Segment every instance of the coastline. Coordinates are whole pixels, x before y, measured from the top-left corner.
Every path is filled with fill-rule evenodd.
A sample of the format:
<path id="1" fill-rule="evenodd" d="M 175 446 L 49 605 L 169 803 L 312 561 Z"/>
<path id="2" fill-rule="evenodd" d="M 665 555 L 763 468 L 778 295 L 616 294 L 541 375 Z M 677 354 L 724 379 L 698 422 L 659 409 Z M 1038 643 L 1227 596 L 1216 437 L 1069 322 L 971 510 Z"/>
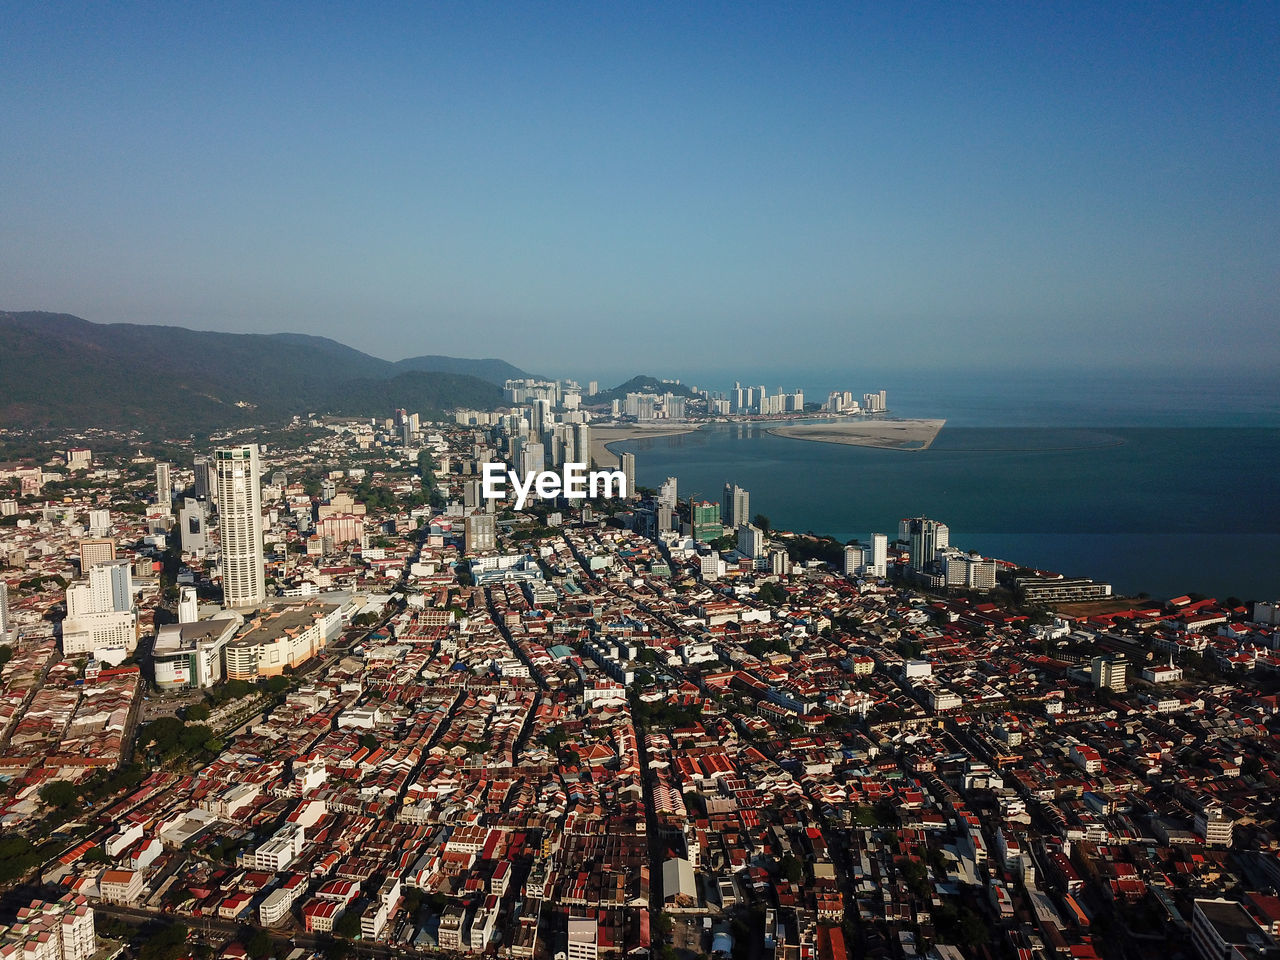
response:
<path id="1" fill-rule="evenodd" d="M 689 424 L 646 427 L 638 425 L 610 426 L 602 426 L 598 427 L 593 424 L 591 428 L 592 435 L 591 450 L 591 458 L 598 467 L 617 468 L 620 464 L 620 458 L 610 447 L 615 444 L 631 440 L 680 435 L 690 433 L 697 429 L 697 425 Z"/>
<path id="2" fill-rule="evenodd" d="M 833 423 L 786 425 L 768 428 L 767 432 L 772 435 L 790 439 L 908 451 L 913 452 L 929 448 L 945 424 L 945 419 L 878 419 L 874 420 L 849 420 Z"/>

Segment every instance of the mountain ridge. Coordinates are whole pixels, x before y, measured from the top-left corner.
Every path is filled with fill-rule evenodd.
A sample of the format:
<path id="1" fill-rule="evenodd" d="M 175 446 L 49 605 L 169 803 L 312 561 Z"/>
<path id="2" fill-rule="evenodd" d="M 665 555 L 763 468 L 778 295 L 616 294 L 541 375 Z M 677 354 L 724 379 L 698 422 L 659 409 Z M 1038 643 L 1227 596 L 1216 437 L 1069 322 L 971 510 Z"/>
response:
<path id="1" fill-rule="evenodd" d="M 397 406 L 435 416 L 455 407 L 495 406 L 501 402 L 499 374 L 527 375 L 506 361 L 426 356 L 396 362 L 381 360 L 332 339 L 297 333 L 245 334 L 194 330 L 176 325 L 98 324 L 73 315 L 38 311 L 0 311 L 0 419 L 9 424 L 48 427 L 89 426 L 205 430 L 312 412 L 368 416 L 388 415 Z"/>

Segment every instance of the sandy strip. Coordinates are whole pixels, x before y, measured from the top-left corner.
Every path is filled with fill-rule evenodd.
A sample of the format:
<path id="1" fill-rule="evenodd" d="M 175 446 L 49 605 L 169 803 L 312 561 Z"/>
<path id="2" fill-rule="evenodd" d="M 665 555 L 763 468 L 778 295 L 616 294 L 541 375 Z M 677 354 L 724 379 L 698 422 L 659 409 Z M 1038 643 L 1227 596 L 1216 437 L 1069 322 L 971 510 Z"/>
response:
<path id="1" fill-rule="evenodd" d="M 593 423 L 591 427 L 591 453 L 594 463 L 600 467 L 611 468 L 620 466 L 619 456 L 609 449 L 610 445 L 624 441 L 690 433 L 696 429 L 695 424 L 679 425 L 674 424 L 649 426 L 634 424 L 618 426 L 598 426 Z"/>
<path id="2" fill-rule="evenodd" d="M 779 426 L 768 429 L 768 433 L 782 437 L 821 442 L 913 451 L 928 449 L 946 422 L 942 419 L 860 419 L 817 424 Z"/>

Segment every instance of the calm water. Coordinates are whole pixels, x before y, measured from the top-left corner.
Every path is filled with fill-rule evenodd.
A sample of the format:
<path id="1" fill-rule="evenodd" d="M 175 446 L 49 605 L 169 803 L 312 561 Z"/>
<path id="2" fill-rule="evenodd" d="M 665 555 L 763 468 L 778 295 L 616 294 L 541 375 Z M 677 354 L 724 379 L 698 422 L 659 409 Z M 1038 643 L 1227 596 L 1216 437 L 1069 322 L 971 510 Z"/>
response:
<path id="1" fill-rule="evenodd" d="M 679 436 L 628 442 L 614 448 L 636 453 L 638 483 L 655 487 L 668 475 L 678 476 L 681 497 L 698 494 L 717 501 L 726 479 L 751 491 L 752 511 L 766 513 L 776 528 L 820 532 L 844 539 L 882 532 L 895 536 L 899 517 L 926 515 L 948 523 L 953 544 L 1017 562 L 1110 581 L 1122 592 L 1170 596 L 1188 592 L 1270 599 L 1280 595 L 1280 400 L 1268 384 L 1253 384 L 1202 403 L 1193 402 L 1203 390 L 1161 390 L 1158 381 L 1095 385 L 1063 393 L 1063 385 L 1026 383 L 1009 386 L 999 395 L 961 380 L 944 396 L 928 400 L 929 389 L 890 391 L 890 404 L 899 415 L 947 417 L 948 423 L 930 450 L 907 452 L 809 442 L 771 436 L 755 425 L 722 425 Z"/>

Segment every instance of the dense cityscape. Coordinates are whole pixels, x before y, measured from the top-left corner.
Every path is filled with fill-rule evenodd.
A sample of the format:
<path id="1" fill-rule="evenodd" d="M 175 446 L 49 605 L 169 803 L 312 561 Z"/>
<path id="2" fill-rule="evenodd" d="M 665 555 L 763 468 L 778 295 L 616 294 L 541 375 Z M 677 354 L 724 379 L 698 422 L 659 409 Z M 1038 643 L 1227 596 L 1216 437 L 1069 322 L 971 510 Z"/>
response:
<path id="1" fill-rule="evenodd" d="M 722 491 L 682 491 L 677 476 L 652 489 L 636 486 L 636 456 L 603 445 L 722 419 L 846 418 L 847 442 L 896 445 L 885 392 L 838 392 L 807 406 L 803 394 L 738 386 L 725 396 L 667 381 L 601 394 L 594 382 L 509 380 L 496 410 L 457 409 L 443 421 L 396 409 L 383 418 L 314 416 L 181 441 L 95 428 L 56 438 L 8 427 L 0 437 L 0 661 L 0 878 L 9 891 L 0 927 L 3 960 L 201 957 L 483 955 L 553 960 L 714 956 L 737 960 L 1247 958 L 1273 954 L 1280 929 L 1276 714 L 1280 709 L 1280 606 L 1265 598 L 1113 597 L 1111 586 L 952 546 L 945 521 L 918 516 L 852 542 L 775 528 L 730 476 Z M 530 474 L 576 462 L 618 473 L 620 495 L 532 495 L 522 506 L 485 495 L 485 464 Z"/>

